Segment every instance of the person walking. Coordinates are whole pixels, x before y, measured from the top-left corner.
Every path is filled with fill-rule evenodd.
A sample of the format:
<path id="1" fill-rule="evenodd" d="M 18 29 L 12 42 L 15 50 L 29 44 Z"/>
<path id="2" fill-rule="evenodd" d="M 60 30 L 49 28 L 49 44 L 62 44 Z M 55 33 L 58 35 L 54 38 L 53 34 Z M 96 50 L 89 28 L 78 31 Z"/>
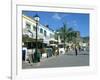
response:
<path id="1" fill-rule="evenodd" d="M 79 53 L 81 51 L 81 47 L 82 46 L 78 45 Z"/>
<path id="2" fill-rule="evenodd" d="M 75 44 L 75 55 L 77 56 L 78 55 L 77 46 Z"/>

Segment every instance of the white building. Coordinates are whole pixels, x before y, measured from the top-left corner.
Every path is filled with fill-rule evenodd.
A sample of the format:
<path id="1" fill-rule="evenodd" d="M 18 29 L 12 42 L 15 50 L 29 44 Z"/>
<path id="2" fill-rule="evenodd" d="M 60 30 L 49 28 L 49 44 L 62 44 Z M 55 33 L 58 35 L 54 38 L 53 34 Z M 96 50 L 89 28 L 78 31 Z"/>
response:
<path id="1" fill-rule="evenodd" d="M 32 38 L 32 36 L 34 40 L 36 37 L 36 23 L 34 19 L 25 15 L 22 15 L 22 19 L 23 23 L 22 22 L 23 29 L 22 27 L 23 31 L 23 35 L 25 35 L 25 34 Z M 43 43 L 47 44 L 48 46 L 49 44 L 49 42 L 51 38 L 54 39 L 54 31 L 51 29 L 50 29 L 48 25 L 45 26 L 40 23 L 39 22 L 37 27 L 38 31 L 38 39 L 43 39 Z"/>

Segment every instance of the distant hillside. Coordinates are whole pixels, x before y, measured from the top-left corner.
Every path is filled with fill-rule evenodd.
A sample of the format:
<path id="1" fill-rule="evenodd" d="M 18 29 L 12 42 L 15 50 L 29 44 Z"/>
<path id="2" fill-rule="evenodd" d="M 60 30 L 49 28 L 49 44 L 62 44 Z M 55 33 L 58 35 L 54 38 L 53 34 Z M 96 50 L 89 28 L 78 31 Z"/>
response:
<path id="1" fill-rule="evenodd" d="M 86 37 L 81 37 L 82 41 L 85 42 L 89 42 L 89 37 L 88 36 Z"/>

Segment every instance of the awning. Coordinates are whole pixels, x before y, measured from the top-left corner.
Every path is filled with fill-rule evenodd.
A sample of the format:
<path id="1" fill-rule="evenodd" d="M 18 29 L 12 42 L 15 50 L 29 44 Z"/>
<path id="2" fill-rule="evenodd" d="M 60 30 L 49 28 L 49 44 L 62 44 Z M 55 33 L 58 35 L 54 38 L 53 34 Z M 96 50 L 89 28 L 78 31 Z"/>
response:
<path id="1" fill-rule="evenodd" d="M 50 41 L 54 41 L 56 42 L 58 41 L 53 38 L 51 38 Z"/>
<path id="2" fill-rule="evenodd" d="M 57 45 L 55 44 L 51 44 L 48 46 L 53 46 L 57 47 Z"/>

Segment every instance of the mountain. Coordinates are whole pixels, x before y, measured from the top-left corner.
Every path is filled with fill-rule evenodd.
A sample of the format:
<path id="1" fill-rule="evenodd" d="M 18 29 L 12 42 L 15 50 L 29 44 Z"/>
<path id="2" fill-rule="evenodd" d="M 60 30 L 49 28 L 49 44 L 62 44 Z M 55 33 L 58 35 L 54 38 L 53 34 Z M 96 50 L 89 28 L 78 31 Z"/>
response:
<path id="1" fill-rule="evenodd" d="M 89 36 L 85 36 L 87 37 L 81 37 L 82 41 L 86 43 L 89 42 Z"/>

